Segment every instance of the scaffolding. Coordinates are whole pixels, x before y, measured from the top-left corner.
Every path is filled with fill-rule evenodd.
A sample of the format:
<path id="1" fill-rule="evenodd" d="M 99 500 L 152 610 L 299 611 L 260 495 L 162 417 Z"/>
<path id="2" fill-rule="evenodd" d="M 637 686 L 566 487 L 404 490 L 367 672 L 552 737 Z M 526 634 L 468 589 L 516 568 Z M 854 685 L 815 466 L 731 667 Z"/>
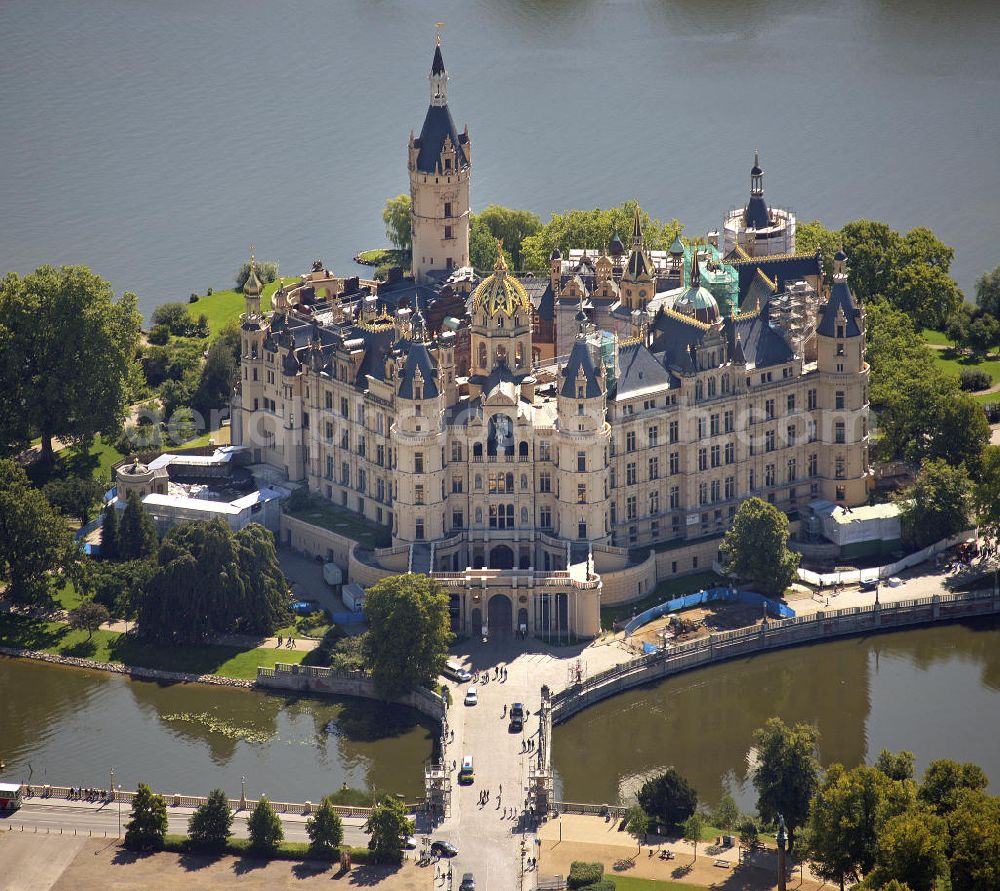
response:
<path id="1" fill-rule="evenodd" d="M 430 758 L 425 764 L 424 770 L 426 815 L 431 823 L 438 823 L 451 816 L 452 766 L 447 757 L 449 730 L 446 717 L 441 724 L 441 734 L 438 759 Z"/>
<path id="2" fill-rule="evenodd" d="M 537 750 L 529 765 L 528 780 L 528 810 L 538 818 L 545 818 L 553 808 L 553 779 L 551 765 L 550 739 L 552 726 L 550 696 L 548 687 L 543 687 L 541 705 L 538 715 L 539 719 L 539 732 Z"/>

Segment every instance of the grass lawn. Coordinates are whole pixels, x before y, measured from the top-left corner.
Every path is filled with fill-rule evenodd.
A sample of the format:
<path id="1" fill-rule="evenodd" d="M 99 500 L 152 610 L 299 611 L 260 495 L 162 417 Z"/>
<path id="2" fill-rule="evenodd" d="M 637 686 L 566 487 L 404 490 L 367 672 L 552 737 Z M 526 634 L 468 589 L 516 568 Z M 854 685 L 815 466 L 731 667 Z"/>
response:
<path id="1" fill-rule="evenodd" d="M 197 303 L 188 304 L 189 313 L 194 321 L 203 313 L 207 316 L 210 331 L 209 339 L 215 336 L 227 322 L 238 319 L 245 309 L 245 299 L 243 293 L 234 290 L 215 291 L 211 296 L 201 295 Z M 265 286 L 261 301 L 261 309 L 265 312 L 270 309 L 272 296 L 280 284 L 276 281 Z M 281 281 L 288 283 L 296 280 L 288 277 L 282 277 Z"/>
<path id="2" fill-rule="evenodd" d="M 80 657 L 144 667 L 201 674 L 215 674 L 227 677 L 253 680 L 259 665 L 273 667 L 277 662 L 292 663 L 301 662 L 308 651 L 266 648 L 244 650 L 237 647 L 209 645 L 175 646 L 148 644 L 116 632 L 98 630 L 89 640 L 87 632 L 74 630 L 64 623 L 29 619 L 21 616 L 5 615 L 0 618 L 0 645 L 32 649 L 60 655 Z"/>
<path id="3" fill-rule="evenodd" d="M 60 589 L 54 593 L 54 599 L 61 608 L 68 611 L 80 605 L 85 598 L 75 587 L 71 581 L 66 581 Z"/>
<path id="4" fill-rule="evenodd" d="M 923 340 L 930 345 L 945 346 L 953 346 L 953 343 L 943 332 L 932 329 L 925 328 L 920 331 L 920 335 Z"/>
<path id="5" fill-rule="evenodd" d="M 391 541 L 389 529 L 368 521 L 356 514 L 317 497 L 312 497 L 308 506 L 300 509 L 287 511 L 291 516 L 351 538 L 369 548 L 388 546 Z"/>
<path id="6" fill-rule="evenodd" d="M 124 457 L 114 446 L 106 444 L 97 436 L 85 453 L 71 448 L 64 449 L 56 453 L 56 460 L 50 468 L 37 461 L 26 470 L 34 485 L 40 486 L 52 478 L 61 478 L 87 476 L 98 479 L 111 480 L 113 476 L 112 465 Z"/>
<path id="7" fill-rule="evenodd" d="M 692 891 L 692 889 L 707 888 L 708 886 L 697 885 L 689 883 L 683 883 L 666 880 L 656 880 L 633 877 L 610 871 L 604 875 L 613 879 L 617 891 Z"/>
<path id="8" fill-rule="evenodd" d="M 696 592 L 710 586 L 722 584 L 725 580 L 712 571 L 703 572 L 663 581 L 649 594 L 640 600 L 617 606 L 606 607 L 601 610 L 602 629 L 612 629 L 615 622 L 630 618 L 634 615 L 659 604 L 673 597 Z"/>
<path id="9" fill-rule="evenodd" d="M 969 369 L 975 369 L 985 371 L 990 374 L 994 386 L 1000 379 L 1000 359 L 995 356 L 984 360 L 957 354 L 950 350 L 934 351 L 934 358 L 941 370 L 948 376 L 957 380 L 962 370 Z"/>
<path id="10" fill-rule="evenodd" d="M 199 447 L 208 446 L 210 438 L 216 447 L 230 444 L 230 427 L 225 427 L 217 430 L 208 431 L 194 438 L 183 443 L 180 447 L 185 449 Z"/>

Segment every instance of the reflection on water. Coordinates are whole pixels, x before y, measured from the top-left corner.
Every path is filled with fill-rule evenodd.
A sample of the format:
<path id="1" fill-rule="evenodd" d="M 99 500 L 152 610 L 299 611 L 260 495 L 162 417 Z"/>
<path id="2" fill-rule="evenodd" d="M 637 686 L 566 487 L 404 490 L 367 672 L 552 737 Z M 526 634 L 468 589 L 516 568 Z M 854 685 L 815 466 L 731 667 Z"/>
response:
<path id="1" fill-rule="evenodd" d="M 4 727 L 3 754 L 9 777 L 38 782 L 99 786 L 106 783 L 110 767 L 127 788 L 142 780 L 166 791 L 196 792 L 218 785 L 237 795 L 242 775 L 248 777 L 248 790 L 287 800 L 312 800 L 343 785 L 417 795 L 422 789 L 422 764 L 431 754 L 435 729 L 413 710 L 352 699 L 339 700 L 281 696 L 240 689 L 181 684 L 160 684 L 45 664 L 0 658 L 0 727 Z"/>
<path id="2" fill-rule="evenodd" d="M 618 696 L 581 713 L 554 731 L 553 752 L 558 794 L 572 801 L 610 802 L 626 799 L 648 774 L 672 765 L 691 780 L 703 800 L 712 803 L 727 786 L 744 808 L 753 808 L 755 799 L 746 764 L 754 730 L 773 714 L 788 722 L 809 721 L 821 732 L 821 762 L 854 765 L 875 757 L 882 748 L 912 750 L 920 770 L 933 758 L 950 757 L 980 763 L 992 778 L 994 791 L 1000 790 L 1000 751 L 995 744 L 1000 728 L 1000 622 L 963 625 L 949 625 L 791 649 L 718 665 Z"/>

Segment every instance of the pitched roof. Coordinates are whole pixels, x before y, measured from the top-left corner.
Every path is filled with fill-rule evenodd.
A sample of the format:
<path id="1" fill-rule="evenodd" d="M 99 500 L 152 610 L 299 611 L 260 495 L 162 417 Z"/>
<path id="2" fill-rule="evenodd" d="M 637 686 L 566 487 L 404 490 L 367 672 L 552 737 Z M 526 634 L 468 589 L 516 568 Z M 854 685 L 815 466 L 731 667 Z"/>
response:
<path id="1" fill-rule="evenodd" d="M 407 353 L 403 369 L 400 376 L 399 397 L 404 398 L 413 398 L 413 382 L 418 369 L 423 379 L 423 398 L 432 398 L 438 396 L 434 364 L 425 344 L 418 342 L 409 342 L 401 341 L 400 345 Z"/>
<path id="2" fill-rule="evenodd" d="M 835 280 L 831 290 L 830 300 L 819 310 L 820 320 L 816 330 L 820 336 L 836 337 L 836 321 L 839 309 L 843 311 L 846 320 L 845 333 L 847 337 L 859 336 L 861 332 L 857 321 L 860 311 L 845 278 L 840 280 Z"/>
<path id="3" fill-rule="evenodd" d="M 665 307 L 660 310 L 652 325 L 653 341 L 650 348 L 666 368 L 673 368 L 685 373 L 693 373 L 696 369 L 691 357 L 691 346 L 699 347 L 711 327 Z"/>
<path id="4" fill-rule="evenodd" d="M 729 326 L 730 348 L 735 351 L 735 338 L 739 337 L 741 348 L 747 364 L 757 368 L 787 363 L 794 357 L 794 352 L 783 334 L 770 323 L 768 304 L 766 302 L 758 312 L 733 317 Z"/>
<path id="5" fill-rule="evenodd" d="M 618 360 L 619 370 L 615 395 L 618 400 L 640 395 L 645 392 L 671 386 L 671 376 L 643 343 L 638 342 L 620 344 L 618 352 Z"/>
<path id="6" fill-rule="evenodd" d="M 432 65 L 432 74 L 438 75 L 446 72 L 441 51 L 440 44 L 436 44 Z"/>
<path id="7" fill-rule="evenodd" d="M 564 397 L 577 398 L 576 386 L 579 373 L 582 370 L 586 385 L 585 390 L 585 398 L 593 398 L 601 395 L 601 390 L 598 373 L 591 348 L 584 340 L 578 338 L 575 342 L 566 365 L 562 372 L 565 378 L 560 392 Z"/>
<path id="8" fill-rule="evenodd" d="M 800 280 L 804 278 L 822 275 L 822 255 L 818 254 L 791 254 L 766 257 L 755 257 L 744 260 L 740 259 L 728 259 L 726 263 L 737 268 L 741 303 L 759 269 L 770 279 L 775 281 L 779 290 L 784 290 L 786 283 Z"/>
<path id="9" fill-rule="evenodd" d="M 429 105 L 421 132 L 416 144 L 420 149 L 415 163 L 418 170 L 425 173 L 435 173 L 446 138 L 450 138 L 457 154 L 457 164 L 460 168 L 468 165 L 468 158 L 464 149 L 465 137 L 458 132 L 447 105 Z"/>
<path id="10" fill-rule="evenodd" d="M 748 228 L 759 229 L 768 228 L 771 224 L 769 211 L 765 202 L 762 196 L 752 196 L 747 205 L 744 212 L 744 223 Z"/>

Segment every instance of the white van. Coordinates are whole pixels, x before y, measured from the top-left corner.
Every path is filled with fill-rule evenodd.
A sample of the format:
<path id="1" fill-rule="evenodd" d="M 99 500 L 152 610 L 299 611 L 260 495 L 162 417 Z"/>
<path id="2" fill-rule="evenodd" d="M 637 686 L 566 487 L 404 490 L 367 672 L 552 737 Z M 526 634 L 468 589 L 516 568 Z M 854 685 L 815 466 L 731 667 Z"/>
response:
<path id="1" fill-rule="evenodd" d="M 20 808 L 23 800 L 23 789 L 22 784 L 8 783 L 0 783 L 0 811 L 13 812 Z"/>
<path id="2" fill-rule="evenodd" d="M 445 677 L 458 683 L 466 683 L 472 679 L 472 674 L 461 666 L 456 660 L 448 660 L 442 672 Z"/>
<path id="3" fill-rule="evenodd" d="M 460 771 L 458 777 L 458 782 L 461 786 L 474 783 L 474 769 L 473 758 L 470 754 L 463 757 Z"/>

